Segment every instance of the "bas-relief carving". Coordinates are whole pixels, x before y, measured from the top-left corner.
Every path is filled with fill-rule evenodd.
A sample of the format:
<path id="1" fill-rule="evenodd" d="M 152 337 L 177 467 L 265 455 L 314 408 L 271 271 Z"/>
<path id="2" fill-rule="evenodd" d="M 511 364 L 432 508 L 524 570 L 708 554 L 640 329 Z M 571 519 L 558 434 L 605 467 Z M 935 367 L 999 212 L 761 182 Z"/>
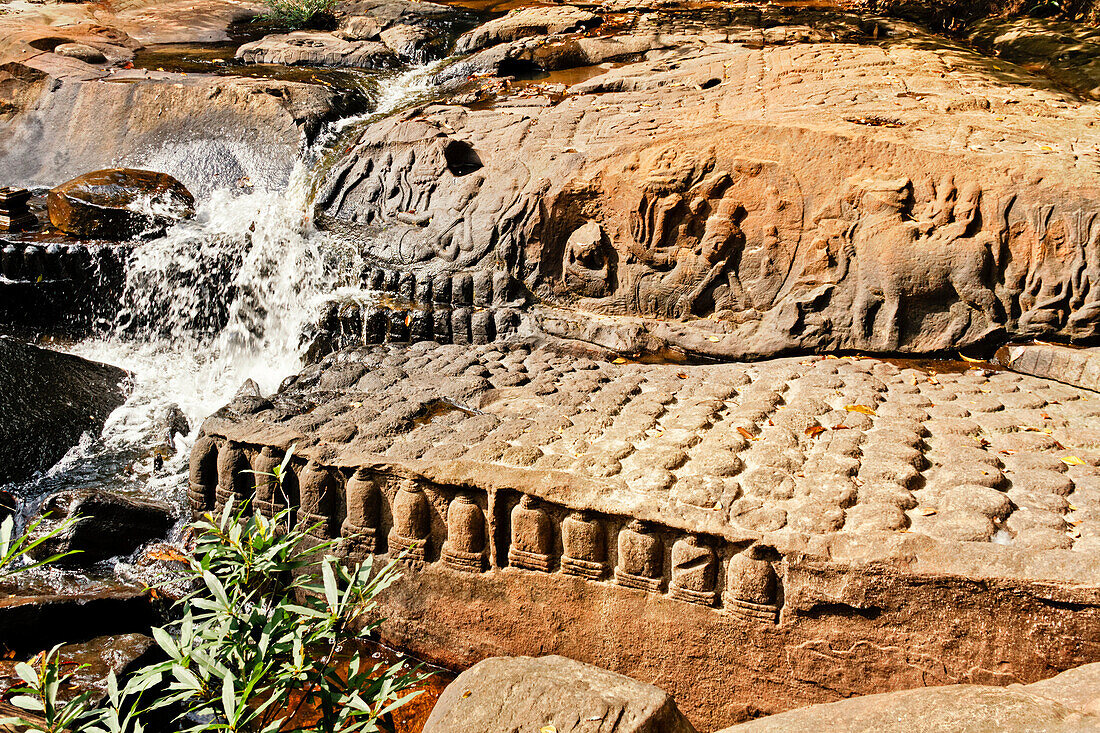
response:
<path id="1" fill-rule="evenodd" d="M 253 511 L 269 517 L 286 507 L 294 511 L 298 527 L 309 528 L 318 539 L 338 539 L 338 553 L 349 562 L 363 562 L 369 555 L 386 552 L 417 563 L 431 562 L 428 544 L 442 540 L 435 561 L 453 570 L 477 574 L 501 566 L 490 560 L 489 539 L 496 530 L 486 511 L 487 496 L 469 491 L 450 492 L 443 486 L 428 490 L 416 479 L 392 476 L 361 467 L 348 474 L 310 459 L 303 467 L 288 466 L 286 478 L 297 490 L 288 492 L 265 475 L 281 463 L 280 451 L 263 445 L 249 464 L 245 446 L 204 436 L 192 451 L 189 492 L 197 512 L 214 509 L 220 495 L 226 501 L 240 491 L 253 499 Z M 776 623 L 780 604 L 774 551 L 764 547 L 737 548 L 727 565 L 723 593 L 719 594 L 720 561 L 715 538 L 673 530 L 668 567 L 664 558 L 668 529 L 638 520 L 619 521 L 588 511 L 564 511 L 529 495 L 521 495 L 507 512 L 507 565 L 522 570 L 575 576 L 592 582 L 609 581 L 626 588 L 657 594 L 665 593 L 674 600 L 710 607 L 718 606 L 748 622 Z M 609 541 L 616 547 L 614 572 L 607 578 Z M 433 503 L 442 512 L 443 526 L 433 530 Z M 389 527 L 386 548 L 378 541 L 386 523 Z M 387 484 L 394 493 L 387 501 Z M 560 554 L 555 542 L 560 535 Z"/>

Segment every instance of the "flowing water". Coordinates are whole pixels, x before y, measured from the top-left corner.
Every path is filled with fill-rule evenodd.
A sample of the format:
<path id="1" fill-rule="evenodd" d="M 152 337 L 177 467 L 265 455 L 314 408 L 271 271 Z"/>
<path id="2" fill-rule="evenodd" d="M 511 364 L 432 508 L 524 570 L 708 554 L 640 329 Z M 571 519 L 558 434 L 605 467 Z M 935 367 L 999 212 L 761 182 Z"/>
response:
<path id="1" fill-rule="evenodd" d="M 301 369 L 302 331 L 327 295 L 358 285 L 361 262 L 356 247 L 315 229 L 311 221 L 313 177 L 327 149 L 353 132 L 351 128 L 429 96 L 432 65 L 423 65 L 383 79 L 373 113 L 334 123 L 301 158 L 288 178 L 266 170 L 263 151 L 232 150 L 232 159 L 244 165 L 245 181 L 225 185 L 226 176 L 218 161 L 217 142 L 160 148 L 128 163 L 176 175 L 192 186 L 199 200 L 195 217 L 170 229 L 165 236 L 140 245 L 129 263 L 117 321 L 96 337 L 53 347 L 130 370 L 132 391 L 126 403 L 112 414 L 100 436 L 87 435 L 54 467 L 38 478 L 11 488 L 25 500 L 25 514 L 34 508 L 38 499 L 62 488 L 94 487 L 165 500 L 183 507 L 188 452 L 203 419 L 229 401 L 246 380 L 253 380 L 265 394 L 276 390 L 281 380 Z M 175 437 L 166 452 L 166 419 L 176 407 L 187 418 L 191 434 Z"/>

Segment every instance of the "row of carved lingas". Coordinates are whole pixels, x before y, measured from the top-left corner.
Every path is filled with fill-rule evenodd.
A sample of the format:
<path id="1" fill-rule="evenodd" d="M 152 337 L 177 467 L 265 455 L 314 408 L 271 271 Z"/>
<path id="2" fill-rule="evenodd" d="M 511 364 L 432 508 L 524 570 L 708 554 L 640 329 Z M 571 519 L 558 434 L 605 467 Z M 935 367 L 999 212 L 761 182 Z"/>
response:
<path id="1" fill-rule="evenodd" d="M 80 244 L 62 245 L 53 243 L 44 247 L 33 244 L 26 245 L 9 243 L 0 252 L 0 271 L 6 279 L 14 281 L 21 280 L 29 281 L 85 278 L 95 270 L 96 258 L 89 246 Z"/>
<path id="2" fill-rule="evenodd" d="M 307 527 L 321 539 L 341 535 L 346 553 L 353 557 L 378 551 L 377 533 L 381 523 L 381 492 L 363 469 L 357 470 L 346 484 L 347 516 L 340 528 L 332 526 L 336 500 L 331 471 L 310 460 L 300 474 L 296 526 Z M 242 449 L 232 444 L 219 448 L 211 437 L 202 437 L 191 455 L 190 500 L 195 511 L 207 509 L 207 485 L 212 477 L 204 474 L 210 452 L 218 451 L 214 509 L 219 512 L 229 502 L 252 498 L 254 511 L 269 516 L 294 503 L 291 497 L 278 495 L 281 487 L 271 476 L 279 462 L 273 448 L 263 447 L 252 470 Z M 752 547 L 730 559 L 723 605 L 733 614 L 775 622 L 778 617 L 775 569 Z M 689 533 L 673 543 L 670 595 L 679 600 L 711 607 L 717 600 L 718 555 L 712 545 Z M 662 538 L 645 522 L 632 521 L 618 533 L 618 562 L 613 574 L 616 585 L 660 593 L 664 578 Z M 483 511 L 469 495 L 460 493 L 451 500 L 447 512 L 447 537 L 439 553 L 444 564 L 461 571 L 482 572 L 488 549 L 488 529 Z M 553 520 L 536 499 L 525 494 L 511 512 L 511 536 L 507 558 L 510 566 L 543 572 L 554 570 Z M 608 568 L 604 523 L 585 512 L 573 512 L 562 522 L 561 572 L 595 581 L 603 579 Z M 391 505 L 393 523 L 388 540 L 391 552 L 402 553 L 407 559 L 425 561 L 430 537 L 430 507 L 422 488 L 410 480 L 400 486 Z"/>
<path id="3" fill-rule="evenodd" d="M 485 344 L 513 334 L 518 330 L 520 319 L 519 311 L 512 308 L 480 310 L 469 307 L 429 310 L 416 309 L 406 310 L 351 303 L 339 306 L 325 319 L 324 325 L 337 339 L 336 348 L 363 345 L 428 341 L 461 344 Z"/>
<path id="4" fill-rule="evenodd" d="M 367 271 L 363 277 L 363 285 L 375 291 L 393 293 L 406 300 L 426 307 L 431 304 L 448 305 L 457 308 L 472 306 L 487 307 L 513 304 L 520 299 L 514 280 L 509 272 L 502 270 L 478 270 L 473 272 L 441 273 L 434 275 L 423 274 L 418 277 L 415 273 L 376 268 Z"/>

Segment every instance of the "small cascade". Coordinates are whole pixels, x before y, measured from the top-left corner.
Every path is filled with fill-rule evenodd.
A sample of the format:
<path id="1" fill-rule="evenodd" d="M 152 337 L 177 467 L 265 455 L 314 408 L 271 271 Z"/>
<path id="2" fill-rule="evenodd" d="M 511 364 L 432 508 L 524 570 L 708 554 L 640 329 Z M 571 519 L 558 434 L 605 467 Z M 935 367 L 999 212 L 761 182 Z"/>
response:
<path id="1" fill-rule="evenodd" d="M 229 401 L 246 380 L 252 379 L 265 394 L 275 391 L 282 379 L 299 370 L 306 347 L 302 334 L 318 319 L 328 295 L 361 283 L 367 270 L 354 245 L 314 228 L 312 221 L 312 184 L 326 151 L 353 126 L 422 99 L 429 93 L 432 63 L 394 74 L 384 86 L 374 113 L 334 123 L 301 158 L 283 184 L 266 172 L 263 151 L 234 150 L 227 158 L 204 148 L 166 146 L 128 164 L 180 174 L 199 195 L 196 216 L 171 228 L 165 236 L 140 244 L 130 254 L 114 321 L 104 318 L 97 336 L 59 347 L 84 357 L 120 366 L 132 372 L 132 397 L 111 416 L 101 436 L 87 436 L 51 472 L 13 490 L 31 499 L 64 487 L 94 486 L 182 502 L 187 452 L 203 419 Z M 224 158 L 243 162 L 239 179 L 220 162 Z M 188 423 L 189 435 L 172 429 L 182 415 Z"/>

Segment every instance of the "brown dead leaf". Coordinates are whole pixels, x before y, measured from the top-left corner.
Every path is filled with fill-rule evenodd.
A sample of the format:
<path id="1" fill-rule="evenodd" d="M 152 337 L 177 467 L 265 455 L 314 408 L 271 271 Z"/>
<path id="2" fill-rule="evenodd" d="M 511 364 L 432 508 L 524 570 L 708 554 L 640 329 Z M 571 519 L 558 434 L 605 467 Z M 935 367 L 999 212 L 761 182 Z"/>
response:
<path id="1" fill-rule="evenodd" d="M 1060 460 L 1064 463 L 1068 465 L 1073 466 L 1086 465 L 1085 461 L 1079 457 L 1072 455 L 1068 455 L 1066 456 L 1062 456 Z"/>
<path id="2" fill-rule="evenodd" d="M 863 405 L 856 405 L 846 405 L 845 410 L 849 412 L 855 412 L 871 416 L 877 414 L 873 408 Z"/>
<path id="3" fill-rule="evenodd" d="M 805 429 L 805 434 L 810 437 L 816 437 L 827 430 L 822 426 L 816 424 L 815 426 L 811 426 Z"/>
<path id="4" fill-rule="evenodd" d="M 748 440 L 753 441 L 757 440 L 756 436 L 755 436 L 747 429 L 743 427 L 737 427 L 737 432 L 741 434 L 745 438 Z"/>
<path id="5" fill-rule="evenodd" d="M 929 516 L 937 514 L 937 510 L 929 507 L 923 507 L 917 512 L 922 516 Z"/>
<path id="6" fill-rule="evenodd" d="M 677 374 L 678 378 L 683 379 L 687 379 L 687 374 L 683 372 L 681 372 Z"/>

